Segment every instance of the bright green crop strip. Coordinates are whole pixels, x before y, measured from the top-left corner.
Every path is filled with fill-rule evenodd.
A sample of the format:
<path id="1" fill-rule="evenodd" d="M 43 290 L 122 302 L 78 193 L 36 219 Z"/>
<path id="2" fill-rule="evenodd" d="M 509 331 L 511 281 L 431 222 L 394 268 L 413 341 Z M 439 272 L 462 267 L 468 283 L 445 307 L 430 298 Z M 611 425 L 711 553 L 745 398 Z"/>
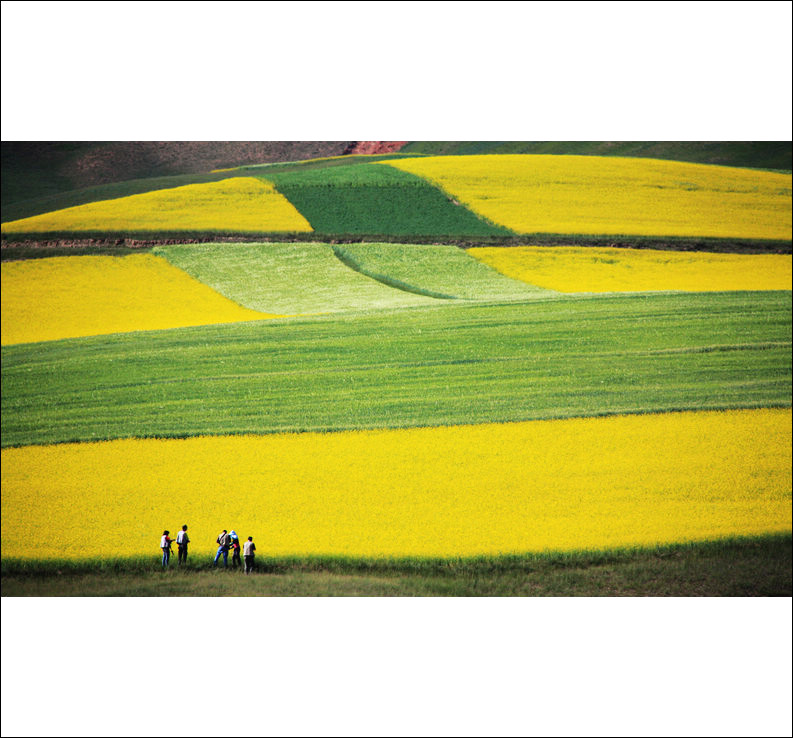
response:
<path id="1" fill-rule="evenodd" d="M 353 270 L 340 261 L 329 244 L 202 244 L 198 245 L 177 245 L 155 248 L 154 252 L 235 302 L 251 309 L 262 311 L 265 305 L 273 306 L 271 312 L 284 315 L 328 313 L 341 311 L 403 307 L 435 304 L 437 300 L 390 287 Z"/>
<path id="2" fill-rule="evenodd" d="M 275 184 L 278 191 L 285 195 L 309 222 L 316 232 L 334 234 L 380 234 L 420 236 L 469 236 L 510 235 L 511 231 L 491 224 L 475 215 L 465 207 L 454 202 L 437 188 L 420 177 L 386 166 L 374 164 L 353 165 L 279 172 L 265 170 L 267 179 Z"/>
<path id="3" fill-rule="evenodd" d="M 540 301 L 487 306 L 442 302 L 440 307 L 169 330 L 4 347 L 2 351 L 2 446 L 131 437 L 421 426 L 671 410 L 791 405 L 791 292 L 651 295 Z"/>
<path id="4" fill-rule="evenodd" d="M 457 247 L 448 245 L 413 245 L 382 243 L 337 245 L 333 249 L 354 267 L 387 283 L 404 284 L 429 292 L 447 295 L 456 299 L 477 300 L 523 300 L 557 294 L 552 291 L 534 287 L 523 282 L 509 278 L 489 267 L 482 269 L 485 264 Z"/>
<path id="5" fill-rule="evenodd" d="M 337 245 L 300 243 L 296 244 L 223 244 L 177 245 L 154 248 L 154 252 L 240 305 L 259 311 L 289 315 L 436 304 L 438 299 L 494 300 L 530 299 L 556 294 L 506 277 L 455 246 L 384 244 L 359 244 Z"/>

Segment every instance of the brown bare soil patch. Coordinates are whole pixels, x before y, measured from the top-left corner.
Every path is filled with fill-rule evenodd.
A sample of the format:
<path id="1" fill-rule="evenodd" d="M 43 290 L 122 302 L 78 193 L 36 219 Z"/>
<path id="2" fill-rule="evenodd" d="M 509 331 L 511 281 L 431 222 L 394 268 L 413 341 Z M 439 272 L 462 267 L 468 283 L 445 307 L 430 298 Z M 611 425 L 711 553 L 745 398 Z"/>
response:
<path id="1" fill-rule="evenodd" d="M 408 143 L 407 141 L 357 141 L 351 143 L 343 154 L 358 155 L 384 154 L 396 152 Z"/>

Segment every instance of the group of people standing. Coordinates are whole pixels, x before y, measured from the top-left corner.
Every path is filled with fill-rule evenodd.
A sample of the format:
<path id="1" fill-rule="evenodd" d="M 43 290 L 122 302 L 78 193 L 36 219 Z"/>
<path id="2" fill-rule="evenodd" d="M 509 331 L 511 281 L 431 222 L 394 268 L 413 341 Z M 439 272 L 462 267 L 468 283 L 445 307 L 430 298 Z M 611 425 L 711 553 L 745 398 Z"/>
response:
<path id="1" fill-rule="evenodd" d="M 216 567 L 220 558 L 222 555 L 224 567 L 228 566 L 228 555 L 230 549 L 232 552 L 232 567 L 240 567 L 240 553 L 241 547 L 239 537 L 233 529 L 230 533 L 224 529 L 219 535 L 216 540 L 218 547 L 213 563 Z M 245 575 L 253 571 L 254 559 L 256 547 L 250 535 L 247 540 L 242 546 L 242 550 L 245 566 Z"/>
<path id="2" fill-rule="evenodd" d="M 190 541 L 187 532 L 188 525 L 183 525 L 177 536 L 176 541 L 178 549 L 178 565 L 186 563 L 187 559 L 188 545 Z M 164 530 L 161 540 L 162 560 L 162 565 L 165 569 L 169 564 L 171 551 L 171 547 L 174 542 L 170 537 L 168 530 Z"/>
<path id="3" fill-rule="evenodd" d="M 232 550 L 232 568 L 241 566 L 240 553 L 242 549 L 245 575 L 253 571 L 256 547 L 251 536 L 241 545 L 237 533 L 233 530 L 229 533 L 225 528 L 216 540 L 218 547 L 213 563 L 216 567 L 222 555 L 224 568 L 228 566 L 228 552 Z M 178 548 L 178 562 L 180 566 L 187 562 L 188 546 L 190 542 L 187 532 L 188 526 L 184 524 L 177 535 L 175 542 Z M 162 560 L 163 569 L 169 565 L 171 547 L 174 542 L 171 538 L 169 530 L 164 530 L 161 540 Z"/>

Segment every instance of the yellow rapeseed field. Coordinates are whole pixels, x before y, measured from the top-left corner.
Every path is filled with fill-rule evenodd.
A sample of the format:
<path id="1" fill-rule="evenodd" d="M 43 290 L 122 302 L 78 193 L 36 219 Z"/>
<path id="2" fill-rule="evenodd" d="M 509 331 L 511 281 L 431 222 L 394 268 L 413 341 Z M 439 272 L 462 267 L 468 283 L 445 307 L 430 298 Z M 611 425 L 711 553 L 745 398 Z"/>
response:
<path id="1" fill-rule="evenodd" d="M 279 193 L 271 183 L 252 177 L 234 177 L 217 182 L 194 184 L 76 206 L 2 224 L 2 233 L 19 233 L 65 231 L 176 231 L 180 230 L 213 231 L 270 231 L 307 232 L 312 231 L 310 224 L 284 196 Z"/>
<path id="2" fill-rule="evenodd" d="M 207 558 L 215 551 L 214 540 L 223 527 L 254 538 L 260 555 L 310 554 L 444 556 L 607 548 L 791 531 L 791 410 L 768 409 L 627 416 L 401 430 L 161 440 L 135 440 L 13 448 L 2 450 L 2 557 L 91 559 L 143 555 L 158 556 L 161 531 L 188 525 L 195 557 Z"/>
<path id="3" fill-rule="evenodd" d="M 124 332 L 265 319 L 275 316 L 243 308 L 159 257 L 149 254 L 136 254 L 122 257 L 104 256 L 72 256 L 5 262 L 0 266 L 2 327 L 2 345 Z"/>
<path id="4" fill-rule="evenodd" d="M 476 155 L 411 158 L 380 162 L 378 166 L 392 166 L 430 180 L 466 206 L 491 221 L 521 233 L 676 236 L 791 240 L 791 175 L 745 169 L 662 160 L 615 157 L 531 155 Z"/>
<path id="5" fill-rule="evenodd" d="M 579 247 L 528 247 L 478 247 L 469 249 L 468 253 L 509 277 L 542 287 L 566 293 L 599 292 L 627 292 L 665 290 L 698 291 L 760 290 L 791 290 L 793 259 L 792 255 L 774 254 L 756 255 L 666 251 L 662 250 Z"/>

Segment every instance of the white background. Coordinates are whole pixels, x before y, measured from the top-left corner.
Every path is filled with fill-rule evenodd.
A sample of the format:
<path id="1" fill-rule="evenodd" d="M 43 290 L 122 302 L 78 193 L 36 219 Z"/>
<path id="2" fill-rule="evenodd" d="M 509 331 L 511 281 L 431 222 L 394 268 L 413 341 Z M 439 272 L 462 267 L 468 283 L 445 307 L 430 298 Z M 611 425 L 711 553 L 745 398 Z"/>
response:
<path id="1" fill-rule="evenodd" d="M 791 3 L 526 3 L 389 3 L 92 3 L 2 2 L 2 139 L 13 140 L 791 140 Z M 72 600 L 4 598 L 2 602 L 2 735 L 421 735 L 790 735 L 791 600 L 705 599 L 186 599 Z"/>

